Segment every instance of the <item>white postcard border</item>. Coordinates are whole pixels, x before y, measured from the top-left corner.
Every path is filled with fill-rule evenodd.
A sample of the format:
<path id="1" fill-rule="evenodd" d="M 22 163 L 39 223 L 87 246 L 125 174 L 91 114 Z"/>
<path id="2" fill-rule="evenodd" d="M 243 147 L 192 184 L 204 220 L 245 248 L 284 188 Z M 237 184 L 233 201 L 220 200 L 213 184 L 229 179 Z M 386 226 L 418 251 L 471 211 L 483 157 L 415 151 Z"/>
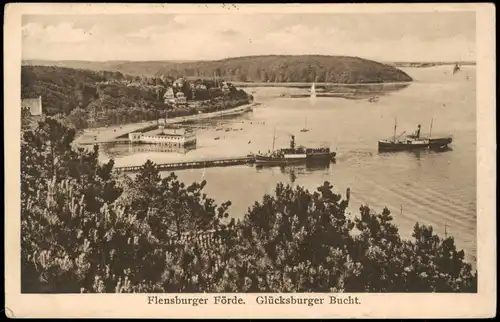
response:
<path id="1" fill-rule="evenodd" d="M 245 317 L 249 318 L 266 317 L 301 317 L 314 318 L 359 317 L 391 317 L 395 318 L 414 317 L 493 317 L 496 311 L 496 240 L 495 177 L 496 173 L 495 108 L 495 4 L 348 4 L 300 5 L 296 4 L 278 5 L 236 5 L 238 9 L 226 7 L 232 5 L 130 4 L 11 4 L 5 6 L 4 31 L 4 95 L 5 192 L 5 272 L 6 296 L 5 313 L 11 317 L 155 317 L 162 318 Z M 20 185 L 19 181 L 20 165 L 20 113 L 17 107 L 20 103 L 21 29 L 21 15 L 26 14 L 164 13 L 224 13 L 245 14 L 249 13 L 336 12 L 356 13 L 363 12 L 453 11 L 464 10 L 476 11 L 477 81 L 477 235 L 478 294 L 372 294 L 368 293 L 336 295 L 359 297 L 361 305 L 316 305 L 311 307 L 300 305 L 258 305 L 255 301 L 256 297 L 265 294 L 216 294 L 230 298 L 236 295 L 246 301 L 246 305 L 202 305 L 197 307 L 185 305 L 157 305 L 147 304 L 149 294 L 110 294 L 32 295 L 20 294 Z M 212 301 L 214 294 L 156 294 L 160 296 L 178 296 L 184 298 L 205 297 Z M 295 296 L 325 298 L 333 294 L 295 294 Z"/>

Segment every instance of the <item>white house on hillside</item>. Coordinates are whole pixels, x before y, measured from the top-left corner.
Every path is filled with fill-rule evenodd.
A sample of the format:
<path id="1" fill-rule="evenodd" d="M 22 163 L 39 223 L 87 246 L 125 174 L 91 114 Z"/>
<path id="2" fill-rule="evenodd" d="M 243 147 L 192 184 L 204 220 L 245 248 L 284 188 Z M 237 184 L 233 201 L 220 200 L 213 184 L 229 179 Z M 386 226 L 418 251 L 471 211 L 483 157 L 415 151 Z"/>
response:
<path id="1" fill-rule="evenodd" d="M 174 87 L 179 89 L 183 88 L 185 81 L 186 80 L 182 78 L 178 78 L 178 79 L 174 81 L 173 86 Z"/>
<path id="2" fill-rule="evenodd" d="M 224 93 L 228 93 L 230 92 L 230 88 L 227 82 L 224 82 L 221 87 L 221 88 Z"/>
<path id="3" fill-rule="evenodd" d="M 164 102 L 165 104 L 172 103 L 172 104 L 175 103 L 175 97 L 173 89 L 170 86 L 165 93 L 163 97 L 164 98 Z"/>
<path id="4" fill-rule="evenodd" d="M 29 110 L 31 116 L 41 116 L 43 115 L 42 104 L 42 98 L 40 95 L 38 98 L 28 99 L 22 99 L 21 102 L 21 108 L 25 108 Z"/>

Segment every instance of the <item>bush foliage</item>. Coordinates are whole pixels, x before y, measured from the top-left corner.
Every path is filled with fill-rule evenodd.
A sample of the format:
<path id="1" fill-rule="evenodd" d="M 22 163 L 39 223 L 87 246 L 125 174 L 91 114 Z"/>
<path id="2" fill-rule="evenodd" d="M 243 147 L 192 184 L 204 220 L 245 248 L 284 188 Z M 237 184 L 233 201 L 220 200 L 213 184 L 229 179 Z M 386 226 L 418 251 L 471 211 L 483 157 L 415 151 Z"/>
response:
<path id="1" fill-rule="evenodd" d="M 148 161 L 134 178 L 113 171 L 113 161 L 103 165 L 98 162 L 98 148 L 88 151 L 70 147 L 75 133 L 54 119 L 48 118 L 39 123 L 37 128 L 23 132 L 21 182 L 22 198 L 21 229 L 22 293 L 135 292 L 477 292 L 477 274 L 464 259 L 464 252 L 456 249 L 453 237 L 441 238 L 428 226 L 415 224 L 412 240 L 402 240 L 387 208 L 378 214 L 365 206 L 361 206 L 359 216 L 351 218 L 346 211 L 349 201 L 334 193 L 332 185 L 326 181 L 314 192 L 278 183 L 274 195 L 266 195 L 251 206 L 241 220 L 229 219 L 230 201 L 219 205 L 202 192 L 206 182 L 184 185 L 173 173 L 162 178 L 153 163 Z"/>

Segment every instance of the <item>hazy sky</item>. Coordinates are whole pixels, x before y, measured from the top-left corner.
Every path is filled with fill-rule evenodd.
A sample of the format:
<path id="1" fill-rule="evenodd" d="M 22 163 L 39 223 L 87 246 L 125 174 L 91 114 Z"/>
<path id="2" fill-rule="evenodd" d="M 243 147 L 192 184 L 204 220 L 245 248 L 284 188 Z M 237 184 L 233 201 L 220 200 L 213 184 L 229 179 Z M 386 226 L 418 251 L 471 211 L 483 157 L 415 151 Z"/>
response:
<path id="1" fill-rule="evenodd" d="M 124 15 L 23 15 L 23 59 L 77 60 L 208 60 L 239 56 L 267 54 L 314 54 L 355 56 L 383 61 L 475 60 L 476 50 L 476 25 L 474 12 L 443 12 L 434 13 L 300 14 L 168 14 L 148 15 L 144 14 Z"/>

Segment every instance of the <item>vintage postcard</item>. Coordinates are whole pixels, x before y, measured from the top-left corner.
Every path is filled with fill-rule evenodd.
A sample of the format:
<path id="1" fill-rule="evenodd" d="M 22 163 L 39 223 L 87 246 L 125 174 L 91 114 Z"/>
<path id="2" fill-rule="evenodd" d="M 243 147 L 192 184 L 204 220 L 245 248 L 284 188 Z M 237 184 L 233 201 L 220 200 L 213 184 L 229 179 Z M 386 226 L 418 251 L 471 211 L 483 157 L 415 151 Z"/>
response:
<path id="1" fill-rule="evenodd" d="M 4 85 L 6 204 L 5 211 L 6 313 L 7 317 L 293 318 L 378 318 L 493 317 L 496 312 L 496 272 L 495 9 L 493 4 L 7 4 L 4 17 Z"/>

